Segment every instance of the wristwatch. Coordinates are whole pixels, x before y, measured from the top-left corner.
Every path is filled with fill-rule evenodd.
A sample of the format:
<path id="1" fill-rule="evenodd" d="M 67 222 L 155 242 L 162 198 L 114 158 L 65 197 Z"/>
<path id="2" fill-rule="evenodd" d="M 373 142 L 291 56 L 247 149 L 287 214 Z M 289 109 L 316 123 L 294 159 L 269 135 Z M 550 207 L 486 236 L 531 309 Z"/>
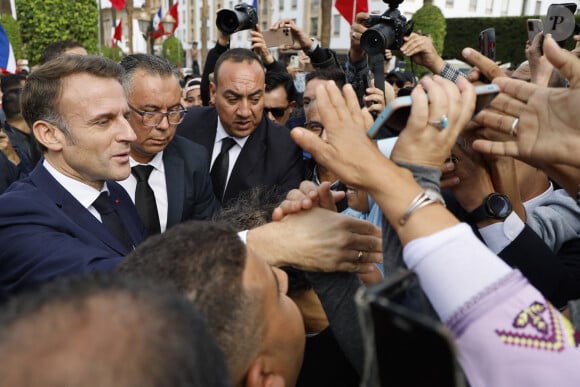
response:
<path id="1" fill-rule="evenodd" d="M 471 212 L 467 215 L 467 219 L 468 223 L 475 224 L 487 219 L 492 219 L 501 220 L 506 218 L 512 211 L 512 207 L 511 203 L 506 195 L 499 193 L 492 193 L 486 197 L 482 205 Z"/>

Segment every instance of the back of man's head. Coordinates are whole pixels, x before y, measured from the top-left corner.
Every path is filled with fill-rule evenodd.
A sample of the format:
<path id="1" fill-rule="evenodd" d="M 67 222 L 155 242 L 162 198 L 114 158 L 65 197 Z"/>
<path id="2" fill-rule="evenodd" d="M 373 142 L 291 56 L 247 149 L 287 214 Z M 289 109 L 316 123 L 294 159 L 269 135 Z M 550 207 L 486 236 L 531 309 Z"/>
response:
<path id="1" fill-rule="evenodd" d="M 67 52 L 75 50 L 84 50 L 84 47 L 79 43 L 75 41 L 69 40 L 63 40 L 48 44 L 43 50 L 40 57 L 39 62 L 41 65 L 51 60 L 66 54 Z"/>
<path id="2" fill-rule="evenodd" d="M 22 88 L 26 80 L 26 76 L 22 74 L 6 74 L 1 77 L 0 82 L 0 89 L 4 94 L 8 91 L 13 89 Z"/>
<path id="3" fill-rule="evenodd" d="M 154 286 L 146 282 L 115 276 L 66 277 L 42 288 L 37 292 L 21 295 L 13 299 L 0 312 L 0 379 L 5 386 L 50 387 L 64 386 L 75 387 L 107 386 L 126 387 L 227 386 L 229 382 L 223 356 L 212 339 L 203 320 L 189 301 L 172 289 Z"/>
<path id="4" fill-rule="evenodd" d="M 318 69 L 308 74 L 305 79 L 306 83 L 307 83 L 314 79 L 330 81 L 330 80 L 334 81 L 338 88 L 342 89 L 346 82 L 345 73 L 339 68 L 333 67 L 328 68 Z"/>
<path id="5" fill-rule="evenodd" d="M 246 248 L 234 230 L 228 224 L 196 221 L 190 221 L 173 227 L 164 233 L 149 238 L 130 254 L 118 268 L 120 272 L 140 278 L 146 278 L 161 284 L 172 285 L 194 303 L 205 318 L 218 344 L 223 351 L 233 380 L 241 380 L 259 351 L 260 338 L 263 334 L 261 310 L 259 306 L 261 302 L 260 297 L 250 293 L 243 287 L 243 276 L 246 263 Z"/>
<path id="6" fill-rule="evenodd" d="M 6 115 L 7 120 L 13 120 L 18 118 L 21 116 L 20 97 L 22 90 L 21 88 L 16 88 L 8 91 L 2 95 L 2 107 Z"/>
<path id="7" fill-rule="evenodd" d="M 126 56 L 121 60 L 120 64 L 123 68 L 125 72 L 124 74 L 123 81 L 128 93 L 130 94 L 134 75 L 137 70 L 140 70 L 149 75 L 157 75 L 161 77 L 165 77 L 174 76 L 177 82 L 179 79 L 179 75 L 177 69 L 166 59 L 153 55 L 139 53 Z"/>

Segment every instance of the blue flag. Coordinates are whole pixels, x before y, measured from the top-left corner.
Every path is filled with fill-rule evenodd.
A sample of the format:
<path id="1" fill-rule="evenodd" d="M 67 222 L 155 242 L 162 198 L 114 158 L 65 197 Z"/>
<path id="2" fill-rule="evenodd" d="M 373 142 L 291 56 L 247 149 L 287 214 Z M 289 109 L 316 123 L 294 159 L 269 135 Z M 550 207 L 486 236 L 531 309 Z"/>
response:
<path id="1" fill-rule="evenodd" d="M 16 62 L 10 42 L 5 30 L 0 22 L 0 68 L 12 73 L 16 72 Z"/>

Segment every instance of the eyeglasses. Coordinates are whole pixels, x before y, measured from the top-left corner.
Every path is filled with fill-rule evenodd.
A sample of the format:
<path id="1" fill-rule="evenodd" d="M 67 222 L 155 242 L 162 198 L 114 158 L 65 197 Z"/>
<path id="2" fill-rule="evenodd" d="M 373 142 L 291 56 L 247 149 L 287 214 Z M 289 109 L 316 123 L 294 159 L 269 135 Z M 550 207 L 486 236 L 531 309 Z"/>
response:
<path id="1" fill-rule="evenodd" d="M 270 111 L 274 117 L 279 118 L 283 116 L 285 114 L 287 107 L 281 108 L 282 107 L 272 108 L 266 108 L 265 106 L 264 111 L 264 113 L 267 115 Z"/>
<path id="2" fill-rule="evenodd" d="M 129 104 L 129 108 L 142 117 L 142 125 L 149 127 L 155 127 L 159 125 L 162 121 L 165 116 L 169 124 L 172 125 L 176 125 L 182 122 L 187 110 L 180 106 L 181 109 L 177 110 L 172 110 L 164 113 L 156 111 L 152 112 L 146 111 L 141 111 L 137 109 Z"/>
<path id="3" fill-rule="evenodd" d="M 313 132 L 318 132 L 318 136 L 321 137 L 323 130 L 324 132 L 324 128 L 323 124 L 317 121 L 311 121 L 304 123 L 304 128 Z"/>

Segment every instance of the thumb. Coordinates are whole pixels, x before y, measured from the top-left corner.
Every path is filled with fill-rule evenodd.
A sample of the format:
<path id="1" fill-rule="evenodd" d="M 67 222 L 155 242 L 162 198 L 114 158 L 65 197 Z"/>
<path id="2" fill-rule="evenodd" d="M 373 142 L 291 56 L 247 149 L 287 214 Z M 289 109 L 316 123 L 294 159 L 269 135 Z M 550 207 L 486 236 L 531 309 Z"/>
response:
<path id="1" fill-rule="evenodd" d="M 580 88 L 580 61 L 578 58 L 568 51 L 559 47 L 556 41 L 552 38 L 551 34 L 547 34 L 544 40 L 544 53 L 546 57 L 560 72 L 565 78 L 569 80 L 571 88 Z"/>

